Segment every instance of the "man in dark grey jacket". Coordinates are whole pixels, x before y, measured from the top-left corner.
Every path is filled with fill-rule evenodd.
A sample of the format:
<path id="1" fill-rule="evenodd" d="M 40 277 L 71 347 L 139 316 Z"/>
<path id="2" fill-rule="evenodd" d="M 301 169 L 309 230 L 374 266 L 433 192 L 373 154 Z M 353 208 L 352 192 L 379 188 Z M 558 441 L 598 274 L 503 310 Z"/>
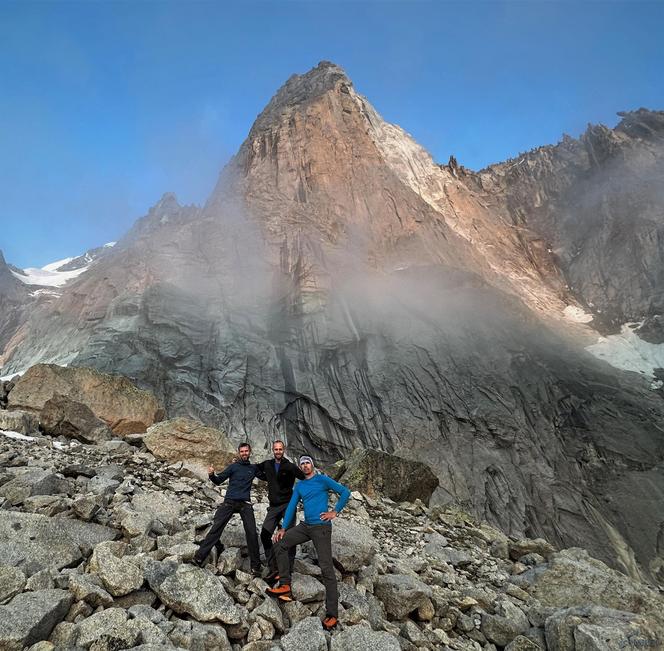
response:
<path id="1" fill-rule="evenodd" d="M 229 483 L 224 502 L 216 511 L 212 527 L 205 538 L 201 543 L 193 559 L 195 564 L 203 566 L 212 548 L 218 544 L 224 529 L 234 514 L 239 513 L 243 523 L 250 558 L 252 573 L 256 576 L 261 576 L 261 564 L 258 539 L 254 514 L 250 498 L 251 485 L 257 471 L 257 466 L 250 462 L 251 446 L 247 443 L 238 445 L 239 460 L 226 467 L 221 473 L 215 474 L 214 467 L 210 466 L 208 470 L 210 480 L 218 485 L 229 479 Z"/>

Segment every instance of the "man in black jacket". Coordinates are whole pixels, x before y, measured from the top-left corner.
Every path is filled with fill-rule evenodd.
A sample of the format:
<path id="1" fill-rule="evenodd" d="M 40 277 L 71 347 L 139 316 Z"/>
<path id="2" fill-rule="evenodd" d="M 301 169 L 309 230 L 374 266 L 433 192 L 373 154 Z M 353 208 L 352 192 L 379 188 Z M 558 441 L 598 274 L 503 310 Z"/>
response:
<path id="1" fill-rule="evenodd" d="M 285 446 L 282 440 L 275 440 L 272 447 L 273 458 L 257 464 L 257 478 L 267 481 L 269 506 L 261 531 L 261 540 L 265 553 L 266 561 L 270 570 L 266 581 L 271 584 L 275 583 L 278 576 L 276 560 L 272 551 L 272 535 L 279 526 L 293 493 L 293 487 L 296 479 L 304 479 L 304 474 L 298 466 L 285 457 Z M 289 549 L 290 564 L 292 569 L 296 549 L 293 547 Z"/>
<path id="2" fill-rule="evenodd" d="M 255 520 L 252 505 L 250 501 L 250 493 L 252 482 L 257 473 L 257 466 L 249 461 L 251 446 L 247 443 L 243 443 L 238 446 L 239 460 L 229 465 L 220 474 L 215 474 L 213 465 L 208 468 L 209 478 L 212 482 L 218 485 L 228 479 L 229 483 L 224 502 L 216 511 L 212 527 L 205 538 L 201 543 L 193 559 L 195 564 L 203 566 L 207 557 L 214 546 L 218 544 L 224 529 L 234 514 L 239 513 L 243 523 L 250 558 L 252 573 L 256 576 L 261 576 L 261 566 L 259 546 Z"/>

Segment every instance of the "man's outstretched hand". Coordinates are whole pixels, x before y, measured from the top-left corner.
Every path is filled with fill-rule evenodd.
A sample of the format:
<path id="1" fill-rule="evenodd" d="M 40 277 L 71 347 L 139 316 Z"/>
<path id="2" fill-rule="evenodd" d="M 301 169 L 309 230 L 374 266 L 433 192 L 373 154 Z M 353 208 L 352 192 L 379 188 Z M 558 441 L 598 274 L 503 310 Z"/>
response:
<path id="1" fill-rule="evenodd" d="M 279 542 L 284 536 L 286 532 L 285 528 L 280 528 L 280 529 L 276 531 L 272 537 L 272 541 L 275 543 Z"/>
<path id="2" fill-rule="evenodd" d="M 324 521 L 329 521 L 335 519 L 337 516 L 337 512 L 333 510 L 329 511 L 327 511 L 320 514 L 320 519 Z"/>
<path id="3" fill-rule="evenodd" d="M 214 466 L 210 465 L 208 467 L 208 475 L 210 475 L 214 474 Z"/>

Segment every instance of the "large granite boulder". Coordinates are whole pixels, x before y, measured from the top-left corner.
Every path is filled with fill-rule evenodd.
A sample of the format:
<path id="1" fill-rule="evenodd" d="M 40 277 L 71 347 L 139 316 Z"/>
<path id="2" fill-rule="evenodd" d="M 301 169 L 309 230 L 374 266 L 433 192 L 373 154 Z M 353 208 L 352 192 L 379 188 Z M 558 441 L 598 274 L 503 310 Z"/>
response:
<path id="1" fill-rule="evenodd" d="M 352 520 L 347 519 L 342 516 L 334 520 L 332 527 L 332 550 L 334 559 L 341 565 L 344 571 L 349 572 L 359 571 L 364 565 L 369 565 L 374 555 L 378 550 L 378 544 L 370 527 Z"/>
<path id="2" fill-rule="evenodd" d="M 151 426 L 143 439 L 144 444 L 156 458 L 172 462 L 196 462 L 205 466 L 212 465 L 216 468 L 221 468 L 228 464 L 236 452 L 235 447 L 222 431 L 206 426 L 199 422 L 188 418 L 177 418 L 170 420 L 166 420 Z"/>
<path id="3" fill-rule="evenodd" d="M 107 424 L 95 416 L 91 409 L 86 405 L 62 395 L 57 394 L 47 401 L 39 414 L 39 424 L 42 431 L 52 436 L 63 436 L 79 440 L 85 443 L 97 443 L 101 441 L 108 440 L 113 437 L 113 433 Z"/>
<path id="4" fill-rule="evenodd" d="M 588 551 L 578 548 L 571 548 L 552 555 L 547 566 L 530 569 L 513 581 L 525 589 L 545 607 L 560 608 L 581 607 L 591 605 L 642 615 L 649 620 L 664 640 L 664 597 L 640 583 L 633 580 L 621 573 L 611 569 L 602 562 L 589 556 Z"/>
<path id="5" fill-rule="evenodd" d="M 238 624 L 241 620 L 241 612 L 218 578 L 205 570 L 193 566 L 181 565 L 171 562 L 152 562 L 145 566 L 145 576 L 150 586 L 164 604 L 177 613 L 190 615 L 200 622 L 218 621 L 227 624 Z"/>
<path id="6" fill-rule="evenodd" d="M 560 610 L 546 619 L 545 630 L 547 646 L 552 651 L 621 651 L 625 649 L 662 649 L 663 639 L 661 635 L 662 631 L 657 629 L 644 617 L 621 611 L 595 606 L 584 606 Z"/>
<path id="7" fill-rule="evenodd" d="M 0 648 L 4 651 L 19 651 L 41 640 L 47 639 L 56 624 L 63 620 L 69 609 L 73 600 L 72 596 L 66 591 L 57 589 L 50 589 L 19 594 L 8 604 L 0 607 Z"/>
<path id="8" fill-rule="evenodd" d="M 104 541 L 115 539 L 119 535 L 115 530 L 102 525 L 61 518 L 52 518 L 41 515 L 0 510 L 0 563 L 19 567 L 26 575 L 31 575 L 40 570 L 48 568 L 59 569 L 75 565 L 83 559 L 85 551 Z"/>
<path id="9" fill-rule="evenodd" d="M 27 435 L 38 431 L 39 427 L 39 420 L 36 414 L 23 410 L 0 410 L 0 430 L 7 430 L 16 432 Z"/>
<path id="10" fill-rule="evenodd" d="M 357 490 L 370 496 L 384 495 L 398 502 L 405 501 L 413 502 L 418 498 L 427 505 L 433 492 L 438 486 L 439 482 L 429 466 L 423 463 L 409 460 L 377 450 L 369 449 L 356 449 L 349 458 L 335 465 L 334 477 L 353 490 Z"/>
<path id="11" fill-rule="evenodd" d="M 120 608 L 111 608 L 98 612 L 83 620 L 78 626 L 77 642 L 79 647 L 88 648 L 98 648 L 110 651 L 114 649 L 128 649 L 133 647 L 138 643 L 140 636 L 139 628 L 134 620 L 128 620 L 128 615 L 126 611 Z"/>
<path id="12" fill-rule="evenodd" d="M 8 405 L 10 409 L 22 409 L 40 412 L 49 400 L 59 394 L 88 406 L 96 416 L 106 422 L 116 434 L 122 435 L 145 432 L 149 426 L 163 418 L 164 412 L 154 395 L 147 391 L 139 389 L 125 377 L 106 374 L 87 368 L 62 367 L 52 364 L 39 364 L 32 367 L 18 379 L 9 396 Z"/>

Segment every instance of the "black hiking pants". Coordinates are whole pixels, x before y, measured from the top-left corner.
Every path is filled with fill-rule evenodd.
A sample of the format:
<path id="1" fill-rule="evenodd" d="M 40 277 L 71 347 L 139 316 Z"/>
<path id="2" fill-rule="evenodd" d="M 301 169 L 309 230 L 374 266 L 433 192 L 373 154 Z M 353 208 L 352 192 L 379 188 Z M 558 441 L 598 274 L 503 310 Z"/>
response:
<path id="1" fill-rule="evenodd" d="M 271 574 L 278 570 L 276 558 L 273 549 L 272 536 L 274 532 L 280 525 L 288 505 L 288 503 L 275 506 L 269 506 L 262 527 L 260 537 L 264 549 L 266 561 Z M 291 573 L 292 573 L 293 566 L 296 553 L 296 545 L 290 548 L 288 553 L 289 557 Z"/>

